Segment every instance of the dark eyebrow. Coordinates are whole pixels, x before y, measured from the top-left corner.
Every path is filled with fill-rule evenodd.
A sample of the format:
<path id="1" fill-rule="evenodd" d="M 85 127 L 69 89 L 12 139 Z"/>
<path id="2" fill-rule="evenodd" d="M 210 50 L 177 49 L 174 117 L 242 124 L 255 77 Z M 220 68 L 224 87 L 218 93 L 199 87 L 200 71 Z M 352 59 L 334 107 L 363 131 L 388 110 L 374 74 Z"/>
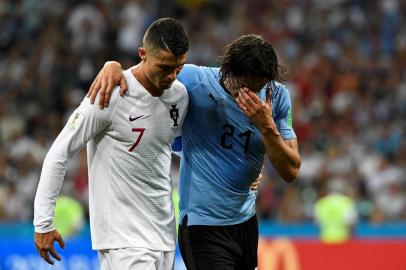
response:
<path id="1" fill-rule="evenodd" d="M 158 64 L 158 66 L 164 69 L 172 68 L 176 68 L 184 65 L 185 64 L 180 64 L 175 66 L 163 64 Z"/>

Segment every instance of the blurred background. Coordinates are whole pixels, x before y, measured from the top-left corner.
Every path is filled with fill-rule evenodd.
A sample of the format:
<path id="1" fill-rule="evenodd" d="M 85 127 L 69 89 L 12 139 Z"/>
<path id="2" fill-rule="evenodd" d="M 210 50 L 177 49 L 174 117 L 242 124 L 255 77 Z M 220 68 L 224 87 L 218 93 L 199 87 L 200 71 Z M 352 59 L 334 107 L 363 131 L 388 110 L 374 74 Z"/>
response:
<path id="1" fill-rule="evenodd" d="M 33 201 L 44 157 L 72 111 L 78 106 L 105 60 L 119 60 L 126 69 L 140 61 L 136 52 L 146 28 L 156 18 L 169 16 L 179 19 L 187 29 L 190 39 L 189 62 L 200 65 L 218 66 L 217 56 L 221 55 L 226 44 L 243 34 L 254 33 L 262 35 L 274 45 L 280 60 L 289 70 L 287 84 L 292 98 L 294 128 L 298 137 L 302 161 L 300 176 L 293 184 L 285 184 L 268 163 L 264 169 L 265 177 L 258 191 L 257 212 L 261 222 L 260 269 L 322 269 L 322 263 L 336 264 L 355 254 L 360 264 L 332 266 L 328 269 L 384 269 L 405 269 L 406 237 L 406 128 L 406 0 L 249 0 L 245 1 L 197 0 L 98 0 L 92 1 L 20 0 L 0 1 L 0 269 L 49 269 L 35 254 L 32 238 Z M 82 204 L 85 218 L 65 255 L 67 263 L 56 265 L 57 269 L 95 269 L 98 256 L 91 252 L 87 221 L 88 197 L 86 151 L 70 161 L 62 193 Z M 363 268 L 364 255 L 374 257 L 376 261 Z M 174 161 L 173 178 L 176 187 L 178 159 Z M 183 269 L 178 255 L 177 269 Z"/>

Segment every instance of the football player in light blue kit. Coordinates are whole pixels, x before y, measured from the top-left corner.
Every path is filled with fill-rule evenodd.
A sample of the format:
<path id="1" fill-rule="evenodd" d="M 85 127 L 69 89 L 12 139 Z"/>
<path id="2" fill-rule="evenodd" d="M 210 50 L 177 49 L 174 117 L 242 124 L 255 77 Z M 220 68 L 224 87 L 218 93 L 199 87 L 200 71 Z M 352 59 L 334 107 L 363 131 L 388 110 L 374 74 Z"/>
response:
<path id="1" fill-rule="evenodd" d="M 252 181 L 257 178 L 262 168 L 266 151 L 261 133 L 255 125 L 246 115 L 242 113 L 234 97 L 227 93 L 219 83 L 220 77 L 219 68 L 200 67 L 192 65 L 185 65 L 178 78 L 187 88 L 190 101 L 191 100 L 182 130 L 182 140 L 183 148 L 180 173 L 181 183 L 179 187 L 180 197 L 180 221 L 188 215 L 188 225 L 232 225 L 246 221 L 255 214 L 255 194 L 250 188 Z M 280 134 L 284 140 L 297 139 L 289 121 L 290 100 L 288 90 L 281 84 L 273 82 L 272 100 L 274 105 L 273 115 Z M 262 88 L 259 93 L 259 98 L 265 102 L 267 88 Z"/>
<path id="2" fill-rule="evenodd" d="M 188 269 L 254 269 L 257 265 L 258 226 L 255 211 L 255 194 L 250 188 L 251 183 L 257 178 L 263 166 L 264 156 L 268 157 L 274 167 L 286 182 L 291 182 L 297 177 L 301 163 L 296 136 L 292 127 L 290 95 L 286 87 L 278 81 L 282 71 L 272 45 L 259 36 L 247 35 L 239 38 L 227 46 L 225 54 L 220 58 L 221 68 L 214 68 L 185 65 L 177 78 L 187 87 L 189 98 L 189 109 L 182 128 L 182 153 L 179 190 L 180 194 L 180 215 L 179 242 L 182 256 Z M 106 85 L 126 85 L 122 78 L 121 65 L 114 62 L 105 66 L 88 93 L 94 97 L 102 84 L 100 104 L 106 104 L 104 97 L 105 91 L 107 101 L 112 89 Z M 179 139 L 173 148 L 179 148 Z"/>

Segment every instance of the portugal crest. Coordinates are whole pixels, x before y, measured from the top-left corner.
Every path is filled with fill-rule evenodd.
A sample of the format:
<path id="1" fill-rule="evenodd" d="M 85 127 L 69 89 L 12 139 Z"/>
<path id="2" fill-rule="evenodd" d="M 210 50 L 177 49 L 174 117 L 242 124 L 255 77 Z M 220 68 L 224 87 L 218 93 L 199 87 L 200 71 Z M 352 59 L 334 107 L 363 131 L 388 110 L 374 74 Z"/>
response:
<path id="1" fill-rule="evenodd" d="M 178 126 L 178 121 L 177 123 L 179 116 L 179 111 L 176 104 L 175 105 L 171 105 L 170 113 L 170 117 L 174 122 L 173 126 Z"/>

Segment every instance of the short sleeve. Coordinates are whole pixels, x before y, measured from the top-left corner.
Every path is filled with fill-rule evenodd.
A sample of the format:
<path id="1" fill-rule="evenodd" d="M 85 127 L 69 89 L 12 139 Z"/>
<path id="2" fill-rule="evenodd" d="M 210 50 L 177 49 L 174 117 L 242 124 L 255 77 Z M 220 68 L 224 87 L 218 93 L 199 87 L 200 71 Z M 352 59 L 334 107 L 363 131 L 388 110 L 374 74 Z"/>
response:
<path id="1" fill-rule="evenodd" d="M 276 91 L 273 105 L 274 107 L 274 120 L 276 124 L 277 128 L 281 135 L 284 140 L 296 139 L 296 135 L 293 128 L 292 109 L 290 95 L 288 89 L 284 85 L 277 83 L 275 91 Z"/>

